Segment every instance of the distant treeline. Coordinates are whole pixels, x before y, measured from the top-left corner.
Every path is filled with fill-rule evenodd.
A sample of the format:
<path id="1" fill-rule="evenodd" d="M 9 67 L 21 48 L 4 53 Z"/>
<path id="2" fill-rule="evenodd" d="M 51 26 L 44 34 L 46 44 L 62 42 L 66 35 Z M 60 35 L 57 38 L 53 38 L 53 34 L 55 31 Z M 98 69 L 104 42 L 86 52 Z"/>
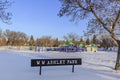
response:
<path id="1" fill-rule="evenodd" d="M 86 38 L 85 40 L 85 36 L 83 37 L 78 37 L 80 36 L 74 33 L 70 33 L 65 36 L 64 34 L 63 39 L 64 40 L 60 40 L 57 38 L 52 38 L 52 36 L 44 36 L 36 39 L 35 40 L 33 35 L 29 36 L 25 33 L 22 32 L 12 31 L 8 29 L 5 31 L 0 30 L 0 46 L 32 46 L 39 45 L 45 47 L 57 47 L 64 44 L 64 43 L 67 44 L 70 42 L 68 41 L 72 41 L 74 44 L 76 46 L 80 44 L 86 45 L 93 44 L 99 45 L 99 47 L 109 48 L 110 47 L 117 46 L 113 39 L 106 35 L 102 35 L 98 38 L 96 35 L 92 35 L 94 36 L 90 39 L 91 38 Z"/>

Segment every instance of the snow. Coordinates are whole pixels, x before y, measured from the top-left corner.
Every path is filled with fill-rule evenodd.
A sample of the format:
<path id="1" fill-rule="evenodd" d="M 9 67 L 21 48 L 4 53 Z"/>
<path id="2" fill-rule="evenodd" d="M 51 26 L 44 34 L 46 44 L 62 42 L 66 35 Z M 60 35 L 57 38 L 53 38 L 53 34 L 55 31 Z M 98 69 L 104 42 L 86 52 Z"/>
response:
<path id="1" fill-rule="evenodd" d="M 1 50 L 0 53 L 0 80 L 120 80 L 120 71 L 115 71 L 114 68 L 116 60 L 116 57 L 117 53 L 115 52 L 106 52 L 102 51 L 94 53 L 90 52 L 75 52 L 71 53 L 59 52 L 49 52 L 45 51 L 41 52 L 29 51 L 22 50 L 24 51 L 10 50 Z M 76 72 L 72 73 L 72 66 L 48 66 L 42 67 L 42 74 L 40 77 L 39 72 L 39 67 L 31 67 L 30 64 L 31 59 L 43 59 L 45 58 L 49 59 L 56 58 L 82 58 L 82 65 L 76 65 L 75 67 L 75 71 Z"/>

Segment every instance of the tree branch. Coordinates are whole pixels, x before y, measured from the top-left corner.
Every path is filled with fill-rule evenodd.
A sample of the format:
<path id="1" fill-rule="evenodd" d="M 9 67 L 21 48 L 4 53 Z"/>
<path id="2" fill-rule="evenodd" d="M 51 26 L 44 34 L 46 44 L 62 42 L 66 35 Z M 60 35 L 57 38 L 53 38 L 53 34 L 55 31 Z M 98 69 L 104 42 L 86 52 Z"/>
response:
<path id="1" fill-rule="evenodd" d="M 120 10 L 119 10 L 116 18 L 112 26 L 111 32 L 112 34 L 114 30 L 118 21 L 120 18 Z"/>
<path id="2" fill-rule="evenodd" d="M 92 5 L 90 5 L 87 7 L 82 6 L 81 0 L 77 0 L 79 1 L 77 2 L 79 7 L 83 9 L 84 10 L 91 12 L 95 17 L 98 21 L 99 22 L 102 24 L 103 28 L 109 32 L 111 36 L 115 41 L 119 40 L 119 39 L 113 32 L 116 25 L 120 17 L 120 11 L 119 9 L 118 14 L 115 21 L 112 26 L 112 29 L 107 28 L 106 24 L 99 18 L 94 10 L 93 11 L 94 4 Z"/>
<path id="3" fill-rule="evenodd" d="M 106 23 L 105 25 L 100 18 L 96 15 L 95 11 L 91 8 L 91 11 L 99 22 L 101 23 L 104 28 L 105 29 L 109 32 L 111 36 L 115 41 L 119 40 L 119 38 L 112 32 L 106 27 Z M 119 14 L 119 16 L 120 16 L 120 15 Z"/>
<path id="4" fill-rule="evenodd" d="M 111 33 L 111 37 L 117 42 L 119 39 L 114 33 Z"/>
<path id="5" fill-rule="evenodd" d="M 77 2 L 80 8 L 83 8 L 81 9 L 86 10 L 90 12 L 91 11 L 88 7 L 86 8 L 81 5 L 81 1 L 79 0 L 77 1 L 79 2 Z"/>
<path id="6" fill-rule="evenodd" d="M 91 11 L 96 18 L 102 25 L 104 28 L 105 29 L 110 33 L 110 30 L 106 27 L 106 23 L 105 25 L 104 23 L 97 15 L 95 11 L 91 8 Z"/>

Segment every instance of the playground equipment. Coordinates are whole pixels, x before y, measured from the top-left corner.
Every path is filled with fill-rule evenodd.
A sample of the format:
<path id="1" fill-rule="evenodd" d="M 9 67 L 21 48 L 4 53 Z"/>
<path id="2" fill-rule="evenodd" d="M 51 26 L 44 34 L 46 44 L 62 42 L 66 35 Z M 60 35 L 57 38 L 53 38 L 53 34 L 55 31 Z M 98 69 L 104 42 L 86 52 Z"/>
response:
<path id="1" fill-rule="evenodd" d="M 85 51 L 85 46 L 84 48 L 83 44 L 79 44 L 78 46 L 74 46 L 73 42 L 71 41 L 69 41 L 68 46 L 65 42 L 62 46 L 55 48 L 51 47 L 53 48 L 48 48 L 47 51 L 54 51 L 67 52 L 78 52 Z"/>

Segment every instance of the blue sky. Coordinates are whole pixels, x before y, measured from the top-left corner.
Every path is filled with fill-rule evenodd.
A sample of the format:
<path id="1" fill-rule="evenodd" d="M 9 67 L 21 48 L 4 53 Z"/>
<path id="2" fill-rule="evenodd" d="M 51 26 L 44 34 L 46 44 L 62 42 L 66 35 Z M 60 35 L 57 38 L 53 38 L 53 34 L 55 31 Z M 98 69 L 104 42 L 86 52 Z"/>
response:
<path id="1" fill-rule="evenodd" d="M 85 20 L 82 20 L 77 24 L 73 22 L 72 21 L 71 23 L 69 18 L 65 16 L 60 18 L 61 17 L 57 16 L 58 13 L 60 9 L 61 4 L 60 4 L 59 0 L 11 0 L 15 2 L 12 5 L 9 9 L 10 12 L 12 12 L 12 21 L 11 19 L 12 24 L 10 25 L 5 24 L 0 22 L 0 27 L 2 30 L 11 29 L 9 30 L 19 31 L 23 32 L 30 36 L 31 35 L 32 35 L 36 38 L 40 38 L 42 36 L 52 36 L 53 38 L 57 38 L 62 39 L 64 35 L 67 35 L 69 33 L 75 33 L 81 36 L 83 36 L 83 30 L 85 30 L 87 25 Z"/>

